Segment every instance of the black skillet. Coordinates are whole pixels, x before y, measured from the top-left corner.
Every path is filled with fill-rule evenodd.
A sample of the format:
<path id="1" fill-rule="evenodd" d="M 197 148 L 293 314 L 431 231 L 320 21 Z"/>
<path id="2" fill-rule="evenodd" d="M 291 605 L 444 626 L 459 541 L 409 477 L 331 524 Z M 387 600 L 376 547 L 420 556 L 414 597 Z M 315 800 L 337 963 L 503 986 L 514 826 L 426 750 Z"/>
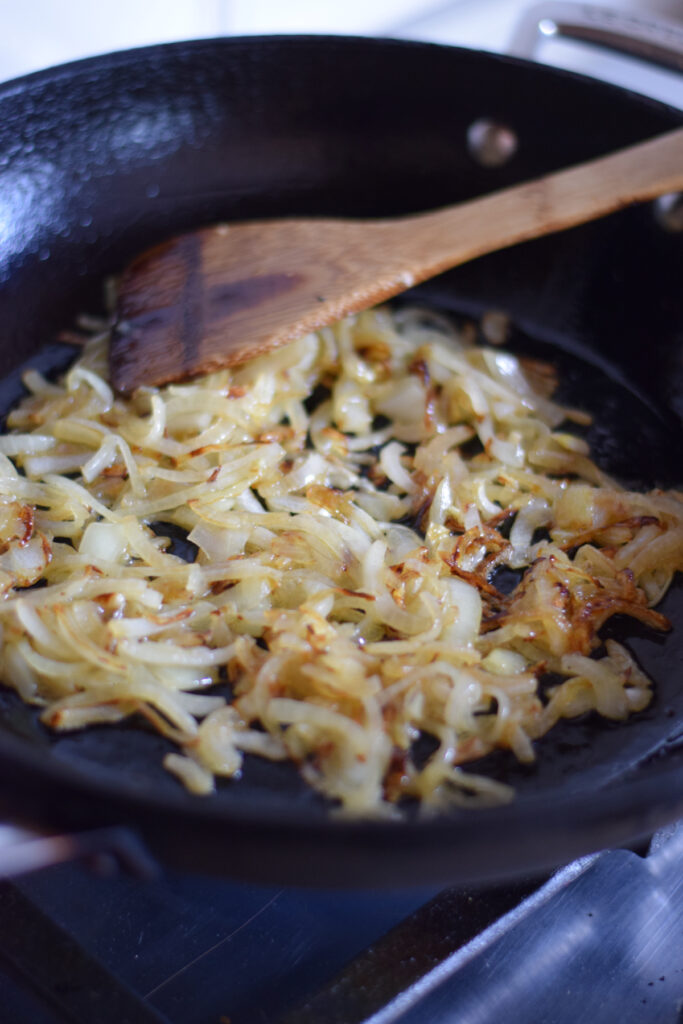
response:
<path id="1" fill-rule="evenodd" d="M 98 307 L 100 281 L 140 250 L 170 234 L 218 219 L 300 214 L 391 215 L 451 203 L 634 143 L 681 123 L 680 113 L 613 87 L 529 63 L 482 53 L 418 44 L 344 38 L 274 38 L 184 43 L 122 53 L 51 70 L 0 87 L 0 351 L 3 409 L 21 393 L 16 367 L 26 359 L 55 370 L 71 355 L 63 345 L 39 349 L 80 310 Z M 293 767 L 249 761 L 242 781 L 223 784 L 214 798 L 190 798 L 160 766 L 166 742 L 134 725 L 56 736 L 47 732 L 10 690 L 0 689 L 0 785 L 6 812 L 52 826 L 81 829 L 105 823 L 130 824 L 166 863 L 254 879 L 298 883 L 389 884 L 498 878 L 549 866 L 596 848 L 635 839 L 683 813 L 682 725 L 683 593 L 674 587 L 662 609 L 679 625 L 665 640 L 614 624 L 657 684 L 652 706 L 620 727 L 588 719 L 562 725 L 538 745 L 538 764 L 530 770 L 494 757 L 488 769 L 517 785 L 517 801 L 506 807 L 391 823 L 343 822 L 301 784 Z M 605 468 L 641 486 L 680 483 L 683 310 L 683 235 L 662 230 L 649 206 L 474 262 L 421 288 L 421 300 L 459 312 L 506 309 L 517 325 L 512 344 L 561 361 L 567 396 L 598 414 L 592 437 Z M 485 168 L 467 151 L 467 129 L 481 117 L 503 123 L 518 135 L 518 151 L 503 167 Z"/>

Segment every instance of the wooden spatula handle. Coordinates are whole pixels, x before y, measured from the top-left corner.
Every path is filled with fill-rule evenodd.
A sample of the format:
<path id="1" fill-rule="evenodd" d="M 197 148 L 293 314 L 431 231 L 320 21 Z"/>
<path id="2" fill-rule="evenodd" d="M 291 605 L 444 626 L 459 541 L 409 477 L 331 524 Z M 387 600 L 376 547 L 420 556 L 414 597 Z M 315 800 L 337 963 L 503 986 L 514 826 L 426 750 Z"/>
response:
<path id="1" fill-rule="evenodd" d="M 119 315 L 123 323 L 111 342 L 112 383 L 122 391 L 144 384 L 160 384 L 242 362 L 343 317 L 395 295 L 414 284 L 475 257 L 596 218 L 628 204 L 683 189 L 683 128 L 617 153 L 467 202 L 429 213 L 388 220 L 367 221 L 304 219 L 255 222 L 209 228 L 175 239 L 150 251 L 129 267 L 120 284 Z"/>
<path id="2" fill-rule="evenodd" d="M 651 140 L 578 166 L 452 207 L 386 224 L 387 246 L 403 241 L 407 258 L 409 247 L 415 264 L 412 269 L 416 280 L 423 280 L 451 267 L 496 250 L 593 220 L 623 207 L 683 188 L 683 129 L 678 129 Z"/>

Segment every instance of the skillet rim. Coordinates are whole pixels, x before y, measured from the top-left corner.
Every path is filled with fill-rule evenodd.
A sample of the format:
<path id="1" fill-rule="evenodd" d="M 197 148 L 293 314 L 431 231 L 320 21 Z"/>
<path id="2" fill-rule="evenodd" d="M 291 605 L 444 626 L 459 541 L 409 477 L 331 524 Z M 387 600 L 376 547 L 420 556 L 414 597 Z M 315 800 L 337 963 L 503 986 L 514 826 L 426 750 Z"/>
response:
<path id="1" fill-rule="evenodd" d="M 634 844 L 683 815 L 683 758 L 673 765 L 663 765 L 655 754 L 646 774 L 596 788 L 588 802 L 585 791 L 559 795 L 551 788 L 502 805 L 413 820 L 346 819 L 330 816 L 313 817 L 284 806 L 264 808 L 260 801 L 232 807 L 176 789 L 152 794 L 129 783 L 99 778 L 101 766 L 84 764 L 84 771 L 53 757 L 46 766 L 29 745 L 9 734 L 0 736 L 0 767 L 7 783 L 17 784 L 11 796 L 0 794 L 0 810 L 34 826 L 36 812 L 42 826 L 72 833 L 110 827 L 130 828 L 151 854 L 167 867 L 235 878 L 251 883 L 344 888 L 480 883 L 537 875 L 600 849 Z M 40 788 L 47 778 L 49 782 L 45 801 Z M 673 749 L 668 756 L 676 757 L 682 751 Z M 491 858 L 491 848 L 501 851 Z"/>
<path id="2" fill-rule="evenodd" d="M 0 100 L 24 89 L 65 78 L 71 78 L 94 69 L 120 66 L 136 60 L 162 54 L 212 48 L 219 44 L 237 48 L 253 44 L 278 46 L 282 44 L 331 44 L 351 47 L 359 43 L 383 48 L 392 47 L 414 50 L 419 49 L 470 54 L 502 64 L 531 68 L 553 77 L 589 83 L 597 88 L 629 97 L 640 104 L 672 115 L 683 125 L 683 110 L 630 88 L 580 72 L 512 54 L 465 46 L 392 36 L 338 35 L 327 33 L 293 33 L 271 34 L 260 33 L 251 35 L 226 35 L 208 36 L 155 44 L 146 44 L 84 57 L 46 67 L 0 82 Z"/>

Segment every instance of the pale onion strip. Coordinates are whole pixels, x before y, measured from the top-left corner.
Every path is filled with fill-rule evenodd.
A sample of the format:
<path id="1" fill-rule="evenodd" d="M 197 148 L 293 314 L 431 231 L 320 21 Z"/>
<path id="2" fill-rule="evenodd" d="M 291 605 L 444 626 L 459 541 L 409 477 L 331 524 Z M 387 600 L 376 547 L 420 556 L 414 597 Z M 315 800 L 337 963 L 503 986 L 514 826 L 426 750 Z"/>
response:
<path id="1" fill-rule="evenodd" d="M 66 382 L 67 387 L 70 391 L 76 389 L 80 383 L 84 383 L 93 389 L 102 401 L 104 407 L 103 411 L 108 410 L 113 403 L 113 393 L 111 388 L 103 378 L 82 366 L 77 366 L 67 373 Z"/>
<path id="2" fill-rule="evenodd" d="M 302 701 L 283 698 L 273 698 L 268 704 L 267 717 L 270 722 L 285 725 L 300 724 L 304 726 L 310 724 L 330 733 L 343 735 L 355 752 L 363 752 L 366 742 L 366 733 L 364 728 L 346 716 L 328 708 Z M 284 738 L 286 743 L 286 733 Z"/>
<path id="3" fill-rule="evenodd" d="M 286 746 L 279 738 L 270 734 L 251 730 L 241 730 L 236 732 L 234 738 L 235 746 L 246 753 L 251 753 L 272 760 L 286 760 L 288 755 Z"/>
<path id="4" fill-rule="evenodd" d="M 54 633 L 43 622 L 39 614 L 31 604 L 23 598 L 17 598 L 13 606 L 9 606 L 15 613 L 19 622 L 28 633 L 32 639 L 48 649 L 54 644 Z"/>
<path id="5" fill-rule="evenodd" d="M 52 432 L 59 441 L 67 441 L 73 444 L 83 444 L 89 447 L 97 447 L 101 444 L 102 438 L 112 434 L 111 428 L 94 420 L 87 420 L 79 416 L 69 416 L 57 421 L 52 428 Z"/>
<path id="6" fill-rule="evenodd" d="M 50 487 L 63 494 L 66 501 L 70 501 L 90 512 L 93 512 L 105 519 L 115 521 L 118 516 L 105 505 L 96 499 L 82 486 L 75 481 L 48 472 L 44 478 L 45 483 Z"/>
<path id="7" fill-rule="evenodd" d="M 165 641 L 143 642 L 134 643 L 123 639 L 118 645 L 118 650 L 123 654 L 134 660 L 149 664 L 172 665 L 180 665 L 198 667 L 207 667 L 225 664 L 229 661 L 234 651 L 234 644 L 223 648 L 211 649 L 201 646 L 186 648 Z"/>
<path id="8" fill-rule="evenodd" d="M 0 452 L 6 456 L 12 456 L 45 452 L 55 447 L 57 442 L 55 437 L 47 435 L 31 434 L 0 435 Z"/>
<path id="9" fill-rule="evenodd" d="M 80 471 L 87 457 L 85 453 L 70 453 L 66 454 L 42 455 L 28 455 L 23 458 L 23 465 L 29 477 L 38 477 L 50 474 L 62 474 Z"/>
<path id="10" fill-rule="evenodd" d="M 221 697 L 201 694 L 189 693 L 176 693 L 176 699 L 182 708 L 197 718 L 202 718 L 211 713 L 225 706 L 225 698 Z"/>
<path id="11" fill-rule="evenodd" d="M 79 661 L 75 657 L 72 661 L 52 658 L 40 653 L 27 641 L 18 641 L 17 649 L 21 656 L 26 662 L 40 677 L 64 682 L 65 675 L 70 671 L 77 671 L 80 665 Z"/>
<path id="12" fill-rule="evenodd" d="M 60 706 L 56 704 L 52 705 L 48 712 L 44 713 L 41 717 L 44 722 L 52 728 L 61 731 L 82 729 L 92 725 L 116 724 L 128 717 L 129 710 L 117 704 L 96 704 L 89 706 L 71 706 L 63 701 Z"/>
<path id="13" fill-rule="evenodd" d="M 163 765 L 167 770 L 178 777 L 188 790 L 196 795 L 207 795 L 213 792 L 215 788 L 213 774 L 189 757 L 173 753 L 169 753 L 164 756 Z"/>
<path id="14" fill-rule="evenodd" d="M 98 669 L 104 669 L 108 672 L 126 677 L 130 671 L 130 666 L 120 658 L 114 655 L 95 642 L 81 630 L 79 622 L 75 621 L 70 608 L 57 606 L 55 610 L 56 625 L 58 634 L 71 647 L 74 660 L 80 656 Z"/>
<path id="15" fill-rule="evenodd" d="M 146 489 L 139 469 L 125 440 L 121 436 L 109 435 L 102 442 L 100 448 L 82 467 L 82 474 L 85 481 L 91 483 L 107 468 L 112 465 L 118 454 L 123 461 L 133 494 L 139 498 L 145 495 Z"/>
<path id="16" fill-rule="evenodd" d="M 62 393 L 62 387 L 49 381 L 38 371 L 34 369 L 29 369 L 22 374 L 22 382 L 26 388 L 31 394 L 38 395 L 45 395 L 60 396 Z"/>

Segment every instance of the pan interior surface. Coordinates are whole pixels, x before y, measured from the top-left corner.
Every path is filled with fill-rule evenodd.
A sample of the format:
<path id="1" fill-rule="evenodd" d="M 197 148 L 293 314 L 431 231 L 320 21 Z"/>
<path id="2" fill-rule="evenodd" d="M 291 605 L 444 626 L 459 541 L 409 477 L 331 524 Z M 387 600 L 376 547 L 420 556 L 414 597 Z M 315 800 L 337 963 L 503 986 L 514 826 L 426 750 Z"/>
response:
<path id="1" fill-rule="evenodd" d="M 0 88 L 0 168 L 5 228 L 0 232 L 1 408 L 3 415 L 21 395 L 19 362 L 59 373 L 74 355 L 69 346 L 45 344 L 80 311 L 98 306 L 102 277 L 122 267 L 135 253 L 172 234 L 215 220 L 298 214 L 379 216 L 437 207 L 578 162 L 677 126 L 681 115 L 608 86 L 506 58 L 417 44 L 319 38 L 215 41 L 161 47 L 84 62 Z M 678 679 L 683 658 L 683 588 L 678 582 L 660 607 L 677 627 L 663 638 L 615 621 L 607 628 L 626 643 L 655 685 L 649 708 L 617 726 L 590 718 L 560 724 L 537 745 L 537 764 L 527 768 L 502 755 L 491 756 L 486 770 L 516 785 L 516 803 L 499 811 L 456 813 L 444 823 L 411 823 L 404 831 L 406 852 L 387 867 L 386 855 L 397 842 L 394 827 L 331 822 L 327 805 L 303 785 L 293 767 L 248 758 L 242 780 L 225 784 L 208 800 L 189 797 L 161 765 L 167 742 L 136 724 L 55 735 L 8 688 L 0 690 L 0 757 L 16 800 L 33 814 L 74 827 L 105 820 L 133 822 L 165 858 L 213 871 L 307 882 L 311 859 L 325 848 L 329 881 L 350 880 L 418 882 L 434 872 L 444 877 L 498 877 L 634 835 L 683 809 L 676 739 L 683 721 L 683 693 Z M 596 417 L 590 440 L 597 462 L 629 486 L 679 486 L 683 384 L 680 272 L 683 238 L 661 229 L 645 207 L 476 261 L 415 290 L 415 301 L 475 319 L 488 310 L 501 308 L 513 317 L 512 349 L 559 363 L 565 403 L 586 407 Z M 516 156 L 505 166 L 483 169 L 466 149 L 467 128 L 481 116 L 512 126 L 521 141 Z M 560 803 L 565 818 L 551 842 L 546 821 Z M 618 823 L 609 824 L 610 793 L 624 810 Z M 484 846 L 503 821 L 509 842 Z M 289 845 L 289 854 L 271 855 L 265 844 Z M 444 836 L 438 866 L 433 835 Z M 344 866 L 352 836 L 353 868 Z"/>

